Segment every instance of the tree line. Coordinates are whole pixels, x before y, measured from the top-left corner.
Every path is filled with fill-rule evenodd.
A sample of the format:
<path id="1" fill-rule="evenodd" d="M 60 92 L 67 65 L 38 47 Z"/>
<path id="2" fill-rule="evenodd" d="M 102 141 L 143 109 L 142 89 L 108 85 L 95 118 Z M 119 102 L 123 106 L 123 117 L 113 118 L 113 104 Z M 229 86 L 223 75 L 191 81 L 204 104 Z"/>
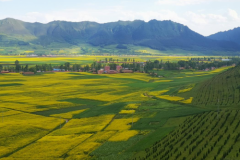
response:
<path id="1" fill-rule="evenodd" d="M 3 65 L 0 65 L 0 71 L 21 72 L 26 72 L 31 71 L 29 72 L 46 71 L 52 71 L 54 68 L 59 69 L 62 71 L 85 71 L 83 72 L 92 71 L 96 71 L 101 69 L 105 67 L 106 66 L 110 66 L 111 71 L 112 70 L 116 70 L 117 65 L 122 65 L 122 68 L 131 70 L 135 72 L 136 71 L 144 72 L 148 73 L 155 69 L 173 70 L 186 69 L 194 69 L 201 70 L 210 69 L 213 67 L 217 68 L 225 66 L 229 66 L 235 64 L 239 64 L 240 60 L 240 58 L 233 58 L 229 61 L 196 61 L 199 59 L 193 59 L 186 61 L 181 60 L 176 62 L 173 62 L 160 60 L 149 60 L 144 63 L 139 62 L 135 62 L 135 59 L 125 58 L 122 59 L 121 63 L 115 63 L 113 62 L 118 62 L 120 61 L 118 59 L 115 61 L 115 59 L 110 58 L 106 58 L 104 63 L 100 63 L 96 61 L 94 62 L 90 65 L 72 64 L 69 62 L 64 63 L 64 64 L 52 66 L 51 64 L 38 64 L 29 66 L 28 64 L 22 66 L 18 60 L 15 61 L 14 65 L 7 66 L 3 67 Z M 128 63 L 131 62 L 133 63 Z"/>

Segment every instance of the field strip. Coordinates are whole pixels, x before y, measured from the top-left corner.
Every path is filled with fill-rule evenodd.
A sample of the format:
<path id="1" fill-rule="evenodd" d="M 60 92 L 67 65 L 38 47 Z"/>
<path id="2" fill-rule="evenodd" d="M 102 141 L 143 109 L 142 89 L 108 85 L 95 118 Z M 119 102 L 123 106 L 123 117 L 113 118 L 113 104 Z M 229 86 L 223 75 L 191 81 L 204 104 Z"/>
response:
<path id="1" fill-rule="evenodd" d="M 59 157 L 61 158 L 65 158 L 69 155 L 66 155 L 75 148 L 81 144 L 85 142 L 96 134 L 95 132 L 93 135 L 92 135 L 88 138 L 81 142 L 77 144 L 73 147 L 68 150 L 68 151 L 63 154 L 61 154 L 63 155 Z"/>
<path id="2" fill-rule="evenodd" d="M 104 131 L 113 121 L 117 115 L 117 113 L 112 119 L 101 131 Z"/>
<path id="3" fill-rule="evenodd" d="M 60 129 L 58 128 L 65 126 L 63 125 L 67 123 L 64 122 L 62 123 L 56 127 L 52 130 L 50 131 L 45 135 L 44 136 L 37 139 L 23 146 L 18 148 L 18 149 L 15 150 L 0 157 L 1 158 L 3 158 L 8 157 L 22 149 L 36 142 L 47 135 L 58 129 Z"/>
<path id="4" fill-rule="evenodd" d="M 80 143 L 76 145 L 70 149 L 59 158 L 66 158 L 68 153 L 78 146 L 92 138 L 93 136 L 97 134 L 97 132 L 95 133 L 88 138 L 83 141 Z M 113 121 L 117 115 L 115 115 L 112 119 L 101 131 L 104 131 Z M 100 147 L 103 143 L 99 146 Z"/>

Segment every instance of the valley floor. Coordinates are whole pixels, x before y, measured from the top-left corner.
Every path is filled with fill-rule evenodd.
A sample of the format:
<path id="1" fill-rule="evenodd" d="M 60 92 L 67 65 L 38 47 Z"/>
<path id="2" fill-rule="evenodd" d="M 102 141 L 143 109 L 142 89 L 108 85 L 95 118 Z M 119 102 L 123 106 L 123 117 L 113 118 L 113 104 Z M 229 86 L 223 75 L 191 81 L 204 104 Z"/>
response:
<path id="1" fill-rule="evenodd" d="M 160 78 L 152 77 L 147 74 L 141 73 L 131 73 L 111 75 L 104 74 L 100 75 L 96 75 L 89 73 L 46 73 L 39 75 L 23 75 L 18 73 L 4 74 L 0 74 L 0 104 L 1 108 L 0 113 L 0 160 L 27 159 L 61 160 L 86 159 L 100 159 L 104 160 L 117 159 L 135 159 L 145 154 L 145 149 L 158 144 L 165 145 L 165 141 L 173 139 L 179 146 L 184 145 L 177 140 L 182 136 L 190 136 L 184 134 L 190 123 L 197 124 L 193 119 L 199 116 L 204 120 L 200 123 L 204 123 L 208 117 L 204 115 L 212 115 L 208 118 L 213 121 L 217 113 L 205 107 L 199 107 L 191 104 L 195 95 L 191 90 L 201 82 L 206 80 L 221 72 L 230 68 L 229 66 L 212 71 L 204 72 L 182 71 L 157 71 L 166 78 Z M 221 121 L 225 121 L 221 129 L 216 131 L 230 133 L 234 130 L 238 121 L 233 121 L 238 112 L 225 111 L 232 118 L 228 118 L 220 113 Z M 194 147 L 192 145 L 180 153 L 180 150 L 174 152 L 173 154 L 184 159 L 184 154 Z M 205 156 L 206 150 L 201 150 L 198 146 L 193 152 Z M 207 123 L 202 125 L 209 128 L 213 127 L 215 123 L 209 124 Z M 226 132 L 228 120 L 233 122 Z M 235 145 L 230 139 L 226 144 Z M 148 158 L 156 155 L 152 151 Z M 210 155 L 215 156 L 215 149 Z M 162 151 L 161 156 L 167 157 L 164 153 Z M 220 138 L 218 143 L 224 143 Z M 220 154 L 215 158 L 223 157 Z M 207 135 L 207 130 L 202 133 Z M 224 153 L 228 151 L 222 148 Z M 208 142 L 198 142 L 204 144 Z M 173 146 L 175 150 L 178 146 Z M 211 133 L 215 134 L 215 130 Z M 173 137 L 177 135 L 177 139 Z"/>

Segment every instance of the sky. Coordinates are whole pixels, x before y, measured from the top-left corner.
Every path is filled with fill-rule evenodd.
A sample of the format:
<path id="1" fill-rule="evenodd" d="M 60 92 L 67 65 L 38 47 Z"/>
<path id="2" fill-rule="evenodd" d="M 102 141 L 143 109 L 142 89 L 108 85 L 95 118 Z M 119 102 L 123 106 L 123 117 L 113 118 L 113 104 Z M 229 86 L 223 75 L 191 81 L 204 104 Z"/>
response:
<path id="1" fill-rule="evenodd" d="M 160 20 L 170 20 L 187 26 L 194 31 L 203 35 L 206 36 L 222 31 L 229 30 L 240 26 L 240 0 L 0 0 L 0 19 L 13 18 L 29 22 L 36 22 L 47 23 L 56 20 L 60 20 L 77 22 L 84 21 L 94 21 L 100 23 L 114 22 L 120 20 L 143 20 L 147 22 L 153 19 Z"/>

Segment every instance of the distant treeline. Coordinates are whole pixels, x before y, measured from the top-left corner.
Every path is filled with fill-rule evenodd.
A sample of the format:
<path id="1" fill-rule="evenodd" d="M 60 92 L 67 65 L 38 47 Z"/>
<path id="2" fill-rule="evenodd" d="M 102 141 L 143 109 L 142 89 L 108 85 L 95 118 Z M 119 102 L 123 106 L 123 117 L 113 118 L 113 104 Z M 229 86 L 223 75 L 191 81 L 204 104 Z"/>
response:
<path id="1" fill-rule="evenodd" d="M 74 64 L 72 65 L 71 66 L 70 62 L 67 62 L 62 65 L 58 65 L 52 66 L 52 64 L 42 64 L 40 65 L 38 64 L 34 66 L 29 66 L 28 64 L 24 65 L 21 65 L 19 61 L 17 59 L 15 62 L 15 65 L 8 65 L 4 67 L 2 66 L 4 65 L 0 65 L 0 71 L 18 72 L 30 72 L 45 71 L 43 72 L 49 71 L 53 71 L 55 69 L 60 69 L 62 71 L 79 71 L 79 70 L 83 71 L 87 71 L 91 70 L 91 66 L 87 65 Z"/>
<path id="2" fill-rule="evenodd" d="M 187 61 L 183 61 L 181 60 L 177 62 L 169 62 L 171 61 L 164 62 L 156 60 L 154 61 L 147 61 L 145 66 L 144 67 L 146 71 L 156 69 L 174 70 L 183 69 L 193 69 L 204 70 L 208 68 L 210 69 L 212 67 L 218 68 L 223 66 L 227 66 L 235 64 L 237 64 L 240 62 L 240 58 L 236 58 L 228 61 L 215 61 L 211 62 L 199 61 L 193 61 L 191 60 Z"/>
<path id="3" fill-rule="evenodd" d="M 101 69 L 105 67 L 106 66 L 110 66 L 110 70 L 115 70 L 118 65 L 122 66 L 123 69 L 128 69 L 134 71 L 146 72 L 147 73 L 155 69 L 173 70 L 186 69 L 192 69 L 201 70 L 210 69 L 213 67 L 217 68 L 225 66 L 229 66 L 235 64 L 239 64 L 240 60 L 240 58 L 236 58 L 228 59 L 225 61 L 218 59 L 211 61 L 208 58 L 204 59 L 192 58 L 191 60 L 187 61 L 179 60 L 181 61 L 175 62 L 154 60 L 154 61 L 150 60 L 145 62 L 135 62 L 135 59 L 125 58 L 120 62 L 117 58 L 116 62 L 115 60 L 111 58 L 107 59 L 106 57 L 105 61 L 100 61 L 102 62 L 96 61 L 91 64 L 92 65 L 71 64 L 67 62 L 61 65 L 57 65 L 53 66 L 51 64 L 31 65 L 30 68 L 28 64 L 22 66 L 18 60 L 15 61 L 15 65 L 10 65 L 3 67 L 3 65 L 0 65 L 0 71 L 21 72 L 25 72 L 32 71 L 30 72 L 45 71 L 52 71 L 55 69 L 59 69 L 62 71 L 81 71 L 85 72 L 90 71 L 96 71 Z"/>

